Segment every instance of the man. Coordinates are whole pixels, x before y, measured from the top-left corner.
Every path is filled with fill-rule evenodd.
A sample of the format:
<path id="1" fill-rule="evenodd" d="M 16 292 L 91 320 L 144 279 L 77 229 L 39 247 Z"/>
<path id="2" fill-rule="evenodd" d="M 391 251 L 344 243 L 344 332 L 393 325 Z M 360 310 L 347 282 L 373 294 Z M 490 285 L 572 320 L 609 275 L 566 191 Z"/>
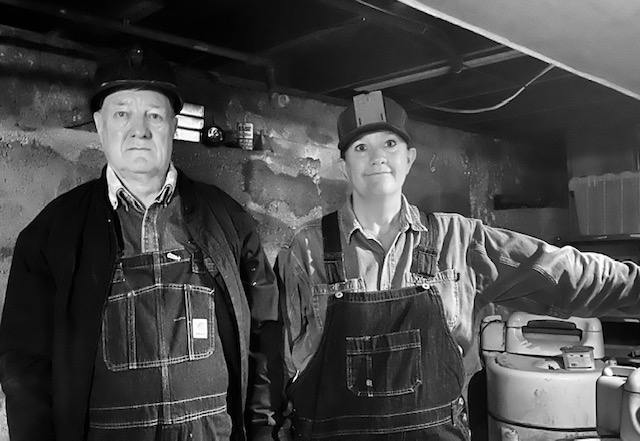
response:
<path id="1" fill-rule="evenodd" d="M 154 53 L 135 47 L 98 66 L 91 104 L 96 127 L 107 162 L 100 178 L 80 186 L 52 201 L 19 235 L 15 248 L 0 331 L 0 375 L 6 398 L 10 436 L 13 441 L 218 440 L 271 439 L 274 424 L 270 388 L 269 368 L 278 367 L 278 345 L 267 344 L 280 336 L 276 281 L 250 217 L 233 199 L 216 187 L 192 181 L 172 165 L 171 154 L 178 113 L 183 105 L 170 64 Z"/>
<path id="2" fill-rule="evenodd" d="M 454 214 L 423 214 L 403 196 L 403 184 L 417 156 L 406 128 L 407 114 L 397 103 L 378 92 L 357 96 L 338 119 L 339 144 L 344 172 L 352 191 L 343 208 L 299 229 L 289 246 L 278 254 L 276 266 L 285 321 L 285 355 L 292 425 L 296 439 L 358 440 L 468 440 L 470 436 L 464 392 L 466 385 L 463 357 L 471 352 L 474 340 L 474 315 L 490 302 L 538 314 L 596 316 L 615 313 L 636 314 L 640 313 L 638 265 L 617 262 L 603 255 L 582 253 L 570 247 L 558 248 L 529 236 L 484 225 L 479 221 Z"/>

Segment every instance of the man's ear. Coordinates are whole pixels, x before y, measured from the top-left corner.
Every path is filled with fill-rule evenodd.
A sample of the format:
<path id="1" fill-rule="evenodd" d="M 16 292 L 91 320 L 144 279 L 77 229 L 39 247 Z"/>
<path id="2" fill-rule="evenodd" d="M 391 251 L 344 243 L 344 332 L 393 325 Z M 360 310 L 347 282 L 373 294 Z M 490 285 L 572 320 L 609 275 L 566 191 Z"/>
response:
<path id="1" fill-rule="evenodd" d="M 96 129 L 100 139 L 102 139 L 103 121 L 104 123 L 103 116 L 100 111 L 97 111 L 93 113 L 93 118 Z"/>
<path id="2" fill-rule="evenodd" d="M 178 125 L 178 120 L 177 115 L 174 114 L 172 124 L 172 138 L 174 138 Z"/>

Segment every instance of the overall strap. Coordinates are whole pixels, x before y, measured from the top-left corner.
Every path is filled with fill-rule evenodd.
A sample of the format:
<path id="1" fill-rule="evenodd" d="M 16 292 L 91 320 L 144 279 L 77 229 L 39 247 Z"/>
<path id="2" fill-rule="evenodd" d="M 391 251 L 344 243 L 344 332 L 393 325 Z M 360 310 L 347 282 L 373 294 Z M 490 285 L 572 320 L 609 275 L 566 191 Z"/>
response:
<path id="1" fill-rule="evenodd" d="M 324 254 L 325 270 L 327 275 L 328 283 L 331 284 L 346 281 L 346 276 L 344 258 L 344 254 L 342 250 L 338 212 L 335 211 L 322 217 L 322 230 L 324 250 Z"/>
<path id="2" fill-rule="evenodd" d="M 437 264 L 439 251 L 438 247 L 439 231 L 438 224 L 433 213 L 425 214 L 421 212 L 421 220 L 428 230 L 421 235 L 419 244 L 414 248 L 412 261 L 411 272 L 417 274 L 422 274 L 433 278 L 437 273 L 438 269 Z"/>

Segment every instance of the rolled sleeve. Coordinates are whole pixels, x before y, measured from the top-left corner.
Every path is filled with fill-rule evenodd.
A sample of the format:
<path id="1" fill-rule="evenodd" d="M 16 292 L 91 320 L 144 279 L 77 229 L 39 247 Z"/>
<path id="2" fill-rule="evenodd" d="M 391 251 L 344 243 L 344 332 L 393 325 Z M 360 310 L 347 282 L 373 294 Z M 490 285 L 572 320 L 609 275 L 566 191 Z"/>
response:
<path id="1" fill-rule="evenodd" d="M 480 295 L 486 300 L 516 309 L 535 313 L 562 316 L 600 316 L 608 314 L 638 315 L 640 311 L 640 293 L 639 266 L 632 262 L 621 262 L 602 254 L 580 251 L 570 246 L 557 247 L 536 238 L 515 232 L 478 224 L 474 244 L 475 265 Z"/>

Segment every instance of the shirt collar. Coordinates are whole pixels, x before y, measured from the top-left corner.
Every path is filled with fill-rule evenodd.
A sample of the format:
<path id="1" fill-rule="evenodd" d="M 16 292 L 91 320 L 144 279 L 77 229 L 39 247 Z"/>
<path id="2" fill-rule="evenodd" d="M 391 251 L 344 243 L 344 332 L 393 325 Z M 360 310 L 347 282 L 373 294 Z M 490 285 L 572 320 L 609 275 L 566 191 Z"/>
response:
<path id="1" fill-rule="evenodd" d="M 108 189 L 108 193 L 109 201 L 115 211 L 121 203 L 127 211 L 132 206 L 139 211 L 144 212 L 146 207 L 127 189 L 110 165 L 108 163 L 106 171 L 106 177 Z M 177 170 L 171 162 L 163 185 L 154 202 L 165 205 L 169 204 L 175 191 L 177 179 Z"/>
<path id="2" fill-rule="evenodd" d="M 407 231 L 409 228 L 417 232 L 426 232 L 427 230 L 420 218 L 420 213 L 417 207 L 409 204 L 405 196 L 401 195 L 402 199 L 400 213 L 400 227 L 401 231 Z M 359 230 L 364 233 L 363 229 L 356 217 L 353 208 L 351 196 L 348 196 L 347 201 L 340 210 L 341 229 L 347 242 L 350 243 L 352 235 Z"/>

